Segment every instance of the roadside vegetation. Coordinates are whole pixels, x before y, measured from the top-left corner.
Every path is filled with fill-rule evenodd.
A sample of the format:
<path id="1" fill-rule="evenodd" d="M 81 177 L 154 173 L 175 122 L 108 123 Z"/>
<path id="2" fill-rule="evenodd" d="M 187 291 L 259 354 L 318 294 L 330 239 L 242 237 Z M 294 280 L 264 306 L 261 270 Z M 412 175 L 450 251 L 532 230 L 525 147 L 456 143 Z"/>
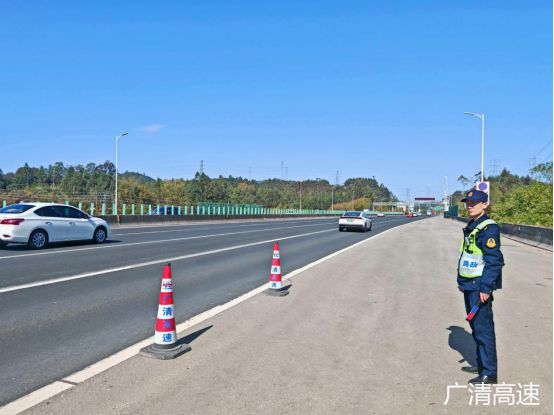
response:
<path id="1" fill-rule="evenodd" d="M 375 178 L 352 178 L 345 181 L 343 185 L 334 186 L 324 179 L 307 180 L 302 182 L 276 179 L 257 181 L 234 176 L 211 178 L 205 174 L 196 173 L 193 179 L 154 179 L 144 174 L 133 172 L 126 172 L 119 175 L 118 183 L 120 203 L 186 205 L 205 203 L 255 204 L 271 208 L 300 208 L 300 204 L 303 209 L 330 209 L 333 203 L 338 209 L 341 202 L 351 202 L 352 198 L 362 200 L 366 209 L 374 201 L 396 201 L 397 199 L 384 184 L 378 182 Z M 109 205 L 113 202 L 115 166 L 109 160 L 101 164 L 90 163 L 86 165 L 66 166 L 61 162 L 45 167 L 32 167 L 26 164 L 15 171 L 4 173 L 0 169 L 0 200 L 6 200 L 10 203 L 22 200 L 63 202 L 68 201 L 72 204 L 83 203 L 83 208 L 94 202 L 97 207 L 101 202 Z"/>
<path id="2" fill-rule="evenodd" d="M 553 227 L 553 196 L 552 173 L 552 162 L 546 162 L 534 167 L 527 176 L 520 176 L 510 173 L 506 168 L 497 176 L 491 176 L 486 178 L 491 184 L 491 204 L 489 208 L 489 215 L 495 220 L 500 222 L 548 227 Z M 463 191 L 452 194 L 452 205 L 459 205 L 459 215 L 467 216 L 463 203 L 460 202 L 463 197 Z M 460 176 L 458 180 L 465 188 L 469 188 L 471 181 L 464 176 Z M 479 177 L 480 173 L 475 176 Z"/>

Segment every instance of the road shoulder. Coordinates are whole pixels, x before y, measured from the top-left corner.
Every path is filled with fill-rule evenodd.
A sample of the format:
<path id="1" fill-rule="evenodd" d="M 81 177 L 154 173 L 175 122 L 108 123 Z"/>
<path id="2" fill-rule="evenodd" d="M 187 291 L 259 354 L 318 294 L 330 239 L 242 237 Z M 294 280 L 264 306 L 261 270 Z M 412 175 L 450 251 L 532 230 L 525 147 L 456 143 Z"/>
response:
<path id="1" fill-rule="evenodd" d="M 269 297 L 262 293 L 180 334 L 192 345 L 192 351 L 173 361 L 159 361 L 136 356 L 30 409 L 29 414 L 119 413 L 142 414 L 165 412 L 202 414 L 295 413 L 473 413 L 477 408 L 467 405 L 467 394 L 458 394 L 445 406 L 447 384 L 466 384 L 468 377 L 460 371 L 460 360 L 470 357 L 471 338 L 464 317 L 463 302 L 455 286 L 455 273 L 459 228 L 446 220 L 435 218 L 396 228 L 293 277 L 289 296 Z M 512 241 L 503 243 L 506 260 L 504 289 L 498 293 L 495 308 L 501 381 L 541 384 L 541 406 L 530 409 L 537 413 L 549 413 L 552 404 L 552 258 L 531 247 Z M 486 412 L 506 413 L 506 407 L 489 407 Z"/>

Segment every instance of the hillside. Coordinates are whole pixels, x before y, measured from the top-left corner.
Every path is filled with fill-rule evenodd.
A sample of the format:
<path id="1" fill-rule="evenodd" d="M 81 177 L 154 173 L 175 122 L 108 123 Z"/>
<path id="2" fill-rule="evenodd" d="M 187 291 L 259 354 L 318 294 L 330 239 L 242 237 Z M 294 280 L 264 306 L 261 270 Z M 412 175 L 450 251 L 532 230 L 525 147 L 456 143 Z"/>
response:
<path id="1" fill-rule="evenodd" d="M 194 178 L 188 179 L 181 178 L 168 180 L 154 179 L 143 173 L 126 172 L 119 175 L 118 185 L 120 202 L 126 203 L 163 204 L 183 205 L 203 202 L 243 204 L 258 204 L 266 207 L 320 209 L 330 209 L 333 204 L 350 201 L 354 198 L 359 198 L 370 204 L 374 201 L 397 201 L 396 197 L 383 183 L 379 183 L 375 178 L 353 178 L 346 180 L 343 185 L 333 186 L 326 180 L 318 179 L 299 181 L 282 180 L 274 178 L 258 181 L 233 176 L 212 178 L 204 174 L 197 173 Z M 47 167 L 32 167 L 26 164 L 15 171 L 4 173 L 0 169 L 0 199 L 9 201 L 26 200 L 69 201 L 73 203 L 111 203 L 113 199 L 115 170 L 113 163 L 107 161 L 98 165 L 91 163 L 85 165 L 65 166 L 61 161 Z"/>

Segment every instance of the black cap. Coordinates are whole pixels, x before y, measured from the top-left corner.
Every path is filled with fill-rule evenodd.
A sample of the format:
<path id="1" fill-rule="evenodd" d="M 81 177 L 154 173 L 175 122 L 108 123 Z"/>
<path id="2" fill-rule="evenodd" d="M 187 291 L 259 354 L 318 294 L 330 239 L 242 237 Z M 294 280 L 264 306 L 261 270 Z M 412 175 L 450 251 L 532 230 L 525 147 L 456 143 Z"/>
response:
<path id="1" fill-rule="evenodd" d="M 460 201 L 462 202 L 470 201 L 483 202 L 488 202 L 488 196 L 485 192 L 477 190 L 471 190 L 467 192 L 466 191 L 465 198 Z"/>

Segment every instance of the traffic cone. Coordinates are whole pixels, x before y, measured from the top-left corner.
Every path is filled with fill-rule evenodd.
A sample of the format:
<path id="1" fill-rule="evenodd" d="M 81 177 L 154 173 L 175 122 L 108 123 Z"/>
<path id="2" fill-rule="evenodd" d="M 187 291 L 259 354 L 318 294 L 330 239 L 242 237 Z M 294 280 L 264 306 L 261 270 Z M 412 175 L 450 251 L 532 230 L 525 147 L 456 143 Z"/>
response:
<path id="1" fill-rule="evenodd" d="M 154 343 L 140 350 L 140 354 L 145 356 L 163 360 L 173 359 L 183 354 L 191 349 L 188 344 L 181 343 L 177 343 L 176 328 L 174 313 L 173 294 L 173 286 L 171 276 L 171 264 L 169 263 L 164 266 L 159 301 L 158 311 L 155 329 Z"/>
<path id="2" fill-rule="evenodd" d="M 281 270 L 280 256 L 279 247 L 279 243 L 275 241 L 274 246 L 272 262 L 270 271 L 269 284 L 269 289 L 267 290 L 267 294 L 277 296 L 284 296 L 288 294 L 288 290 L 283 289 Z"/>

